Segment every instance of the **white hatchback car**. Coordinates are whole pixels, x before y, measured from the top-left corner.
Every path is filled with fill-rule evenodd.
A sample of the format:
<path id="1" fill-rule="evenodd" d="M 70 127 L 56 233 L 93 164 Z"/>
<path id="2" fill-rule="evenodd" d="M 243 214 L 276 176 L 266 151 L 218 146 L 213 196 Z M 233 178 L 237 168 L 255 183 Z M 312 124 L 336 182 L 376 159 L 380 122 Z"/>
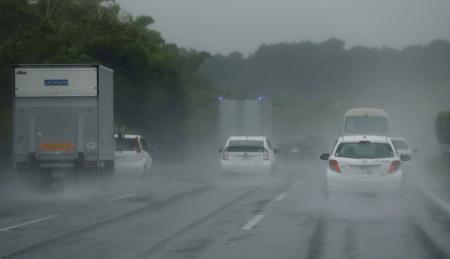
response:
<path id="1" fill-rule="evenodd" d="M 327 183 L 329 191 L 339 190 L 348 191 L 373 192 L 381 192 L 386 189 L 394 187 L 394 190 L 401 190 L 402 171 L 401 166 L 402 161 L 409 161 L 411 157 L 405 154 L 399 155 L 394 147 L 390 138 L 377 136 L 347 136 L 338 138 L 331 154 L 322 154 L 320 159 L 328 161 L 327 174 Z"/>
<path id="2" fill-rule="evenodd" d="M 150 176 L 152 165 L 152 158 L 149 152 L 150 152 L 147 145 L 145 141 L 141 136 L 137 135 L 132 135 L 126 134 L 121 137 L 115 134 L 115 171 L 119 173 L 123 173 L 131 176 L 135 175 L 139 176 L 144 177 Z"/>
<path id="3" fill-rule="evenodd" d="M 233 136 L 228 138 L 225 147 L 218 151 L 222 153 L 221 162 L 221 168 L 222 172 L 237 173 L 247 173 L 264 174 L 268 176 L 272 175 L 276 158 L 275 159 L 275 154 L 279 151 L 275 148 L 273 148 L 268 138 L 261 136 Z"/>

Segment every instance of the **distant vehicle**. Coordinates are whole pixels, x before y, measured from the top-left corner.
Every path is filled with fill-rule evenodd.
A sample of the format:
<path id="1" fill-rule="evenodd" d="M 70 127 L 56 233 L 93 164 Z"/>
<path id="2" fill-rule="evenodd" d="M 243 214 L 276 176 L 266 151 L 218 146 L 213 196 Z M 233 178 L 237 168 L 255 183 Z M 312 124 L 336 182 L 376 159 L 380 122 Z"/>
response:
<path id="1" fill-rule="evenodd" d="M 353 135 L 370 135 L 387 136 L 389 133 L 389 123 L 388 114 L 384 110 L 371 108 L 355 108 L 347 111 L 344 118 L 344 125 L 343 134 L 344 136 Z"/>
<path id="2" fill-rule="evenodd" d="M 440 111 L 436 117 L 435 122 L 435 128 L 437 140 L 438 143 L 442 152 L 447 156 L 450 154 L 450 110 L 443 110 L 445 111 Z"/>
<path id="3" fill-rule="evenodd" d="M 408 161 L 412 158 L 407 154 L 399 155 L 396 151 L 390 138 L 377 136 L 346 136 L 339 137 L 331 154 L 322 154 L 320 159 L 328 161 L 327 172 L 327 178 L 328 190 L 347 190 L 365 192 L 381 192 L 387 188 L 398 185 L 398 190 L 401 191 L 402 175 L 402 170 L 401 165 L 403 161 Z"/>
<path id="4" fill-rule="evenodd" d="M 417 153 L 419 151 L 416 149 L 411 149 L 409 144 L 407 140 L 403 138 L 396 137 L 392 137 L 391 139 L 394 146 L 399 154 L 400 155 L 404 154 L 408 155 L 412 157 L 413 155 L 413 153 Z"/>
<path id="5" fill-rule="evenodd" d="M 317 153 L 318 145 L 314 139 L 307 137 L 290 137 L 282 139 L 277 145 L 283 152 L 278 155 L 277 158 L 278 160 L 291 161 L 296 161 L 315 158 L 317 157 Z"/>
<path id="6" fill-rule="evenodd" d="M 114 118 L 113 101 L 113 70 L 99 65 L 16 65 L 13 69 L 14 75 L 13 92 L 14 96 L 13 109 L 14 116 L 13 131 L 13 157 L 15 166 L 20 174 L 42 187 L 62 179 L 67 172 L 72 172 L 77 175 L 87 171 L 112 174 L 114 166 L 114 143 L 113 122 Z"/>
<path id="7" fill-rule="evenodd" d="M 279 151 L 275 148 L 273 148 L 268 138 L 261 136 L 233 136 L 228 138 L 224 147 L 218 151 L 222 153 L 221 162 L 221 170 L 226 173 L 249 173 L 262 174 L 270 177 L 273 173 L 275 161 L 275 154 Z"/>
<path id="8" fill-rule="evenodd" d="M 224 143 L 229 136 L 265 136 L 271 139 L 272 135 L 272 102 L 270 98 L 260 97 L 248 99 L 238 98 L 231 98 L 219 97 L 218 101 L 219 117 L 219 139 L 220 143 Z"/>
<path id="9" fill-rule="evenodd" d="M 152 166 L 152 158 L 150 154 L 150 151 L 145 140 L 140 135 L 134 135 L 126 134 L 122 136 L 115 135 L 115 172 L 125 174 L 127 175 L 132 176 L 150 177 Z"/>

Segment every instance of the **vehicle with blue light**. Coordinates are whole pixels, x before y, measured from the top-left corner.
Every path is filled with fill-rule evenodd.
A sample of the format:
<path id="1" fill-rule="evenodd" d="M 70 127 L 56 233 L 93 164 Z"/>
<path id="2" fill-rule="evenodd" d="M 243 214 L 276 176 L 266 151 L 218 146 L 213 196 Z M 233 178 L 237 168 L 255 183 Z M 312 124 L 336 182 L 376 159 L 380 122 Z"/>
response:
<path id="1" fill-rule="evenodd" d="M 218 97 L 218 106 L 219 116 L 218 120 L 219 126 L 218 125 L 219 134 L 219 143 L 225 143 L 230 136 L 264 136 L 268 138 L 272 138 L 272 102 L 270 98 L 259 96 L 261 97 L 249 98 L 240 98 Z"/>

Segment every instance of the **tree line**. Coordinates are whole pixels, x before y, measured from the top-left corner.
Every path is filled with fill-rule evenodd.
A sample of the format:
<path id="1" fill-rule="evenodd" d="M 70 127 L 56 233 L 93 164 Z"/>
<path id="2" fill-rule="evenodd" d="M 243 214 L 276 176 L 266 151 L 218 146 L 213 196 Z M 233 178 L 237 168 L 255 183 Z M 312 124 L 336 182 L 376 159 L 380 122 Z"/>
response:
<path id="1" fill-rule="evenodd" d="M 132 132 L 137 132 L 147 136 L 149 140 L 158 150 L 158 155 L 163 156 L 167 153 L 183 156 L 184 147 L 189 145 L 190 140 L 199 139 L 211 129 L 214 113 L 214 99 L 216 94 L 209 81 L 198 69 L 209 54 L 180 48 L 173 44 L 166 43 L 160 33 L 150 28 L 154 21 L 150 16 L 134 17 L 120 8 L 113 0 L 33 0 L 0 0 L 0 157 L 10 153 L 11 125 L 12 64 L 49 64 L 68 63 L 76 64 L 97 63 L 115 69 L 115 118 L 117 126 L 122 125 Z"/>
<path id="2" fill-rule="evenodd" d="M 346 42 L 333 38 L 319 43 L 307 41 L 296 43 L 285 43 L 262 45 L 253 53 L 247 56 L 237 52 L 226 55 L 216 55 L 205 61 L 202 69 L 210 78 L 214 86 L 225 95 L 234 96 L 271 96 L 274 103 L 274 129 L 281 135 L 315 134 L 326 128 L 335 133 L 341 124 L 344 112 L 351 107 L 360 106 L 378 107 L 385 109 L 401 122 L 399 128 L 409 124 L 414 128 L 420 128 L 419 121 L 431 125 L 438 110 L 450 108 L 450 42 L 443 40 L 435 40 L 426 45 L 415 45 L 398 49 L 385 47 L 373 48 L 360 46 L 346 47 Z"/>

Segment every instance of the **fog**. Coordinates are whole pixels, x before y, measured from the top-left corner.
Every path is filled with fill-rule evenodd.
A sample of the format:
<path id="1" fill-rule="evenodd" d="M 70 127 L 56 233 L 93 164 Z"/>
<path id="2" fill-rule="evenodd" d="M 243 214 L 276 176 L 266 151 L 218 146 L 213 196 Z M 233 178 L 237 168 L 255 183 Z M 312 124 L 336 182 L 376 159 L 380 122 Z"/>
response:
<path id="1" fill-rule="evenodd" d="M 156 21 L 153 27 L 162 33 L 163 37 L 168 41 L 183 47 L 225 54 L 236 51 L 248 54 L 256 50 L 259 45 L 282 42 L 298 42 L 306 40 L 321 41 L 333 37 L 345 39 L 348 45 L 403 47 L 414 44 L 425 44 L 434 39 L 450 39 L 448 27 L 450 20 L 448 13 L 450 2 L 443 0 L 383 0 L 379 1 L 337 0 L 282 0 L 278 1 L 266 0 L 235 0 L 231 1 L 213 0 L 154 0 L 150 1 L 140 0 L 119 0 L 120 5 L 134 15 L 151 15 Z"/>

